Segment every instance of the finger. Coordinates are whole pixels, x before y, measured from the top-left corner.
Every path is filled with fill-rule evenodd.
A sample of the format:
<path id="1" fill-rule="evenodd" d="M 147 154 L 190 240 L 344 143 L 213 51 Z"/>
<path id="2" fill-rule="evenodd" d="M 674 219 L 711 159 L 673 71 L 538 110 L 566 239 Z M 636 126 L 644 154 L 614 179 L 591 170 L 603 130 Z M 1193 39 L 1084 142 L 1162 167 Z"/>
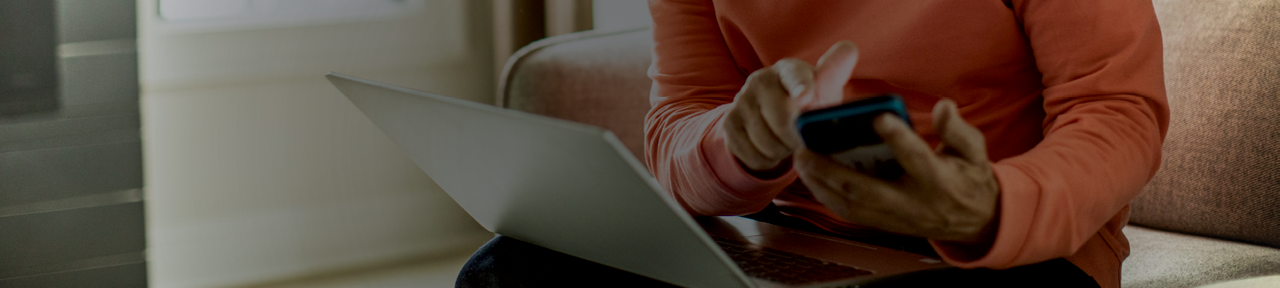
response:
<path id="1" fill-rule="evenodd" d="M 802 148 L 796 154 L 796 166 L 803 166 L 803 170 L 815 175 L 814 184 L 833 190 L 842 192 L 845 197 L 856 201 L 861 205 L 873 206 L 880 205 L 883 201 L 898 198 L 899 189 L 885 181 L 857 171 L 850 167 L 828 156 L 816 154 L 806 148 Z"/>
<path id="2" fill-rule="evenodd" d="M 915 219 L 911 216 L 918 206 L 910 204 L 907 194 L 898 190 L 891 185 L 876 178 L 853 171 L 837 161 L 802 148 L 796 155 L 796 167 L 801 179 L 812 192 L 817 200 L 837 215 L 846 220 L 898 233 L 913 233 L 908 224 Z"/>
<path id="3" fill-rule="evenodd" d="M 745 166 L 753 170 L 760 170 L 769 168 L 771 167 L 760 167 L 769 163 L 763 163 L 765 158 L 753 145 L 750 140 L 742 119 L 737 110 L 731 110 L 729 114 L 722 124 L 726 134 L 725 137 L 726 148 Z"/>
<path id="4" fill-rule="evenodd" d="M 931 178 L 937 163 L 937 158 L 926 142 L 911 129 L 897 116 L 889 113 L 885 113 L 875 118 L 873 125 L 876 132 L 892 150 L 898 162 L 909 175 L 920 177 Z"/>
<path id="5" fill-rule="evenodd" d="M 933 110 L 933 126 L 940 135 L 941 141 L 940 145 L 944 145 L 960 157 L 970 162 L 984 162 L 989 161 L 985 146 L 985 138 L 981 131 L 966 122 L 961 116 L 955 103 L 947 98 L 936 104 Z"/>
<path id="6" fill-rule="evenodd" d="M 783 87 L 786 87 L 791 98 L 787 99 L 768 98 L 770 108 L 776 109 L 762 109 L 761 114 L 777 137 L 793 151 L 803 144 L 794 125 L 795 118 L 797 111 L 794 100 L 806 97 L 813 93 L 814 82 L 814 68 L 809 63 L 793 58 L 788 58 L 779 61 L 771 68 L 775 70 Z"/>
<path id="7" fill-rule="evenodd" d="M 804 90 L 809 88 L 795 86 L 784 82 L 795 82 L 803 86 L 802 80 L 786 80 L 784 79 L 802 77 L 795 74 L 812 74 L 803 72 L 809 64 L 796 60 L 779 61 L 777 65 L 758 70 L 747 79 L 748 87 L 744 88 L 736 102 L 743 102 L 744 110 L 765 119 L 758 123 L 745 123 L 749 125 L 766 125 L 768 134 L 782 143 L 787 148 L 780 152 L 790 153 L 802 143 L 792 124 L 795 112 L 793 103 L 794 97 L 787 97 L 788 89 L 795 89 Z M 751 129 L 754 137 L 765 136 L 762 134 L 758 135 Z M 768 146 L 759 146 L 764 149 Z"/>
<path id="8" fill-rule="evenodd" d="M 802 61 L 791 59 L 784 59 L 771 68 L 775 70 L 778 76 L 781 87 L 789 87 L 791 98 L 773 97 L 760 97 L 760 115 L 768 126 L 773 136 L 789 148 L 788 153 L 802 145 L 799 134 L 795 130 L 794 122 L 797 111 L 794 106 L 793 101 L 797 96 L 811 92 L 813 71 L 812 67 Z"/>
<path id="9" fill-rule="evenodd" d="M 790 122 L 790 97 L 784 96 L 787 92 L 783 88 L 778 71 L 774 66 L 758 70 L 749 77 L 748 84 L 735 100 L 735 105 L 742 105 L 734 107 L 742 122 L 745 134 L 757 151 L 770 162 L 789 156 L 800 143 L 798 133 L 783 129 L 794 129 L 787 127 L 777 127 L 783 126 Z M 783 124 L 776 124 L 770 122 L 783 122 Z"/>
<path id="10" fill-rule="evenodd" d="M 760 154 L 764 156 L 770 163 L 788 156 L 794 151 L 794 147 L 787 144 L 781 139 L 776 134 L 761 114 L 759 109 L 752 111 L 744 111 L 744 127 L 749 140 Z"/>
<path id="11" fill-rule="evenodd" d="M 791 97 L 797 97 L 806 92 L 814 85 L 814 76 L 815 68 L 808 63 L 794 58 L 788 58 L 777 61 L 772 68 L 777 72 L 781 83 Z"/>
<path id="12" fill-rule="evenodd" d="M 769 99 L 773 101 L 769 101 L 761 104 L 759 115 L 764 126 L 767 126 L 770 134 L 784 145 L 787 153 L 791 153 L 803 143 L 794 125 L 796 111 L 790 99 Z"/>
<path id="13" fill-rule="evenodd" d="M 830 177 L 826 172 L 817 162 L 821 156 L 815 154 L 805 148 L 801 148 L 795 155 L 794 166 L 801 181 L 812 193 L 817 201 L 825 206 L 830 210 L 837 215 L 847 215 L 852 212 L 849 206 L 855 201 L 850 197 L 853 193 L 836 188 L 829 185 L 825 178 Z"/>
<path id="14" fill-rule="evenodd" d="M 841 41 L 833 45 L 819 60 L 815 80 L 816 103 L 823 106 L 836 104 L 843 100 L 843 90 L 850 79 L 857 63 L 859 52 L 857 46 L 848 41 Z"/>
<path id="15" fill-rule="evenodd" d="M 836 215 L 840 216 L 846 220 L 853 220 L 852 217 L 842 216 L 851 214 L 858 209 L 849 207 L 856 202 L 846 197 L 844 193 L 832 188 L 827 187 L 823 184 L 814 184 L 822 181 L 811 174 L 800 174 L 800 179 L 811 192 L 817 202 L 821 204 L 831 211 Z"/>

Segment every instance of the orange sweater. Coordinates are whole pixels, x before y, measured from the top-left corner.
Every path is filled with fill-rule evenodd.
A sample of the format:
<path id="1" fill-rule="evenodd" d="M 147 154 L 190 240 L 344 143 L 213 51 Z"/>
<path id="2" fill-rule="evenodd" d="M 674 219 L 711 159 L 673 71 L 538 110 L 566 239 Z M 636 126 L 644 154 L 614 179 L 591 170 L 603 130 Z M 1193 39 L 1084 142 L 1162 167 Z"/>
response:
<path id="1" fill-rule="evenodd" d="M 902 94 L 917 132 L 933 146 L 939 141 L 930 124 L 933 104 L 944 97 L 955 100 L 964 119 L 984 132 L 1000 190 L 998 229 L 994 243 L 987 251 L 968 251 L 939 242 L 931 243 L 947 262 L 960 267 L 1005 268 L 1064 257 L 1095 278 L 1103 287 L 1119 287 L 1120 262 L 1128 255 L 1128 244 L 1120 229 L 1128 222 L 1128 203 L 1157 170 L 1168 118 L 1162 71 L 1161 33 L 1150 0 L 979 1 L 776 1 L 772 0 L 650 1 L 654 23 L 655 61 L 648 74 L 655 82 L 651 97 L 653 107 L 646 118 L 646 160 L 652 172 L 689 212 L 700 215 L 732 215 L 756 212 L 772 201 L 788 213 L 837 232 L 860 228 L 845 222 L 814 200 L 792 171 L 777 179 L 760 180 L 746 173 L 725 148 L 720 122 L 749 73 L 789 56 L 813 63 L 829 46 L 843 39 L 858 44 L 861 56 L 845 94 L 846 100 L 884 92 Z"/>

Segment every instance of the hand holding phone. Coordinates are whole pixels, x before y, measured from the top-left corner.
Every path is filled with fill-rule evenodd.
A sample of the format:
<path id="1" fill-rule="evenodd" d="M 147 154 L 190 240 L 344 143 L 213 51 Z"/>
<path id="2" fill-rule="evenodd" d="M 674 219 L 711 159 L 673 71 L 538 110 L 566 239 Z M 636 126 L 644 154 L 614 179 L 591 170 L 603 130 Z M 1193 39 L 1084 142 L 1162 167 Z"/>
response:
<path id="1" fill-rule="evenodd" d="M 905 112 L 893 107 L 898 105 L 854 103 L 812 112 L 801 122 L 806 147 L 795 154 L 795 167 L 798 175 L 817 201 L 844 220 L 896 233 L 974 245 L 990 245 L 994 235 L 1000 189 L 987 154 L 983 132 L 964 120 L 954 102 L 945 99 L 934 105 L 931 124 L 940 141 L 937 145 L 930 145 L 906 123 Z M 877 145 L 888 145 L 889 151 L 872 149 L 855 157 L 843 157 L 859 149 Z M 893 119 L 884 113 L 900 116 L 901 120 Z M 896 177 L 889 171 L 900 169 Z"/>
<path id="2" fill-rule="evenodd" d="M 897 179 L 905 173 L 896 159 L 891 149 L 875 131 L 872 124 L 877 116 L 888 113 L 898 116 L 910 126 L 903 100 L 897 94 L 885 94 L 828 108 L 806 112 L 798 117 L 796 123 L 798 131 L 806 147 L 817 154 L 827 155 L 861 172 L 883 179 Z"/>

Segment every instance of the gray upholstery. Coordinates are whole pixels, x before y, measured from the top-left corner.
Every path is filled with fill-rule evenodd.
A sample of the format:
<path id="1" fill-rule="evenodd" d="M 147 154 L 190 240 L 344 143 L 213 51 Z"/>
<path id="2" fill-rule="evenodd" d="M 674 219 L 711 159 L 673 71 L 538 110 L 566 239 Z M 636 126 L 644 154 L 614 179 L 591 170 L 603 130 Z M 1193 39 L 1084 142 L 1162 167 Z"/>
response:
<path id="1" fill-rule="evenodd" d="M 1280 214 L 1280 119 L 1280 16 L 1280 0 L 1156 0 L 1157 10 L 1165 37 L 1166 79 L 1172 114 L 1161 170 L 1133 204 L 1132 223 L 1159 228 L 1125 227 L 1133 251 L 1124 264 L 1121 281 L 1125 287 L 1184 287 L 1264 275 L 1280 275 Z M 503 73 L 498 104 L 503 106 L 612 129 L 636 156 L 643 155 L 643 117 L 649 107 L 647 100 L 651 82 L 644 74 L 651 60 L 651 35 L 647 29 L 618 33 L 577 32 L 536 42 L 518 52 Z M 1224 240 L 1167 232 L 1161 230 L 1216 237 Z"/>
<path id="2" fill-rule="evenodd" d="M 644 137 L 643 122 L 649 107 L 648 99 L 651 82 L 646 73 L 651 57 L 652 36 L 648 29 L 641 29 L 608 33 L 600 33 L 591 31 L 568 34 L 537 41 L 519 50 L 505 68 L 500 85 L 499 106 L 603 127 L 613 132 L 642 163 Z"/>
<path id="3" fill-rule="evenodd" d="M 1131 255 L 1123 264 L 1121 281 L 1123 287 L 1186 287 L 1259 276 L 1280 274 L 1280 249 L 1211 238 L 1176 233 L 1135 226 L 1129 226 L 1123 229 L 1131 244 Z"/>
<path id="4" fill-rule="evenodd" d="M 1156 5 L 1165 41 L 1165 72 L 1171 111 L 1171 125 L 1163 148 L 1164 156 L 1161 169 L 1144 191 L 1133 201 L 1131 223 L 1161 229 L 1280 247 L 1280 182 L 1280 0 L 1156 0 Z"/>
<path id="5" fill-rule="evenodd" d="M 1124 264 L 1122 280 L 1125 287 L 1185 287 L 1265 275 L 1280 275 L 1280 249 L 1266 247 L 1280 247 L 1280 173 L 1280 16 L 1280 2 L 1268 0 L 1156 0 L 1156 6 L 1165 42 L 1165 74 L 1171 111 L 1170 127 L 1163 149 L 1164 156 L 1160 171 L 1132 203 L 1131 223 L 1159 229 L 1266 245 L 1258 246 L 1130 226 L 1125 229 L 1132 246 L 1131 256 Z"/>

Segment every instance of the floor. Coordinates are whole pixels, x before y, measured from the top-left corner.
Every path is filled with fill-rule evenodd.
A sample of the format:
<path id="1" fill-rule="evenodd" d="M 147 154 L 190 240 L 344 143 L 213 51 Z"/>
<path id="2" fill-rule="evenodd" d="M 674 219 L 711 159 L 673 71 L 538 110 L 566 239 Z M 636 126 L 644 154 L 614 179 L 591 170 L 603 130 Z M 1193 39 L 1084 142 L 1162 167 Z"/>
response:
<path id="1" fill-rule="evenodd" d="M 369 269 L 361 271 L 356 271 L 333 275 L 246 287 L 245 288 L 388 288 L 413 287 L 453 287 L 456 275 L 469 257 L 469 253 L 460 253 L 454 255 Z"/>

